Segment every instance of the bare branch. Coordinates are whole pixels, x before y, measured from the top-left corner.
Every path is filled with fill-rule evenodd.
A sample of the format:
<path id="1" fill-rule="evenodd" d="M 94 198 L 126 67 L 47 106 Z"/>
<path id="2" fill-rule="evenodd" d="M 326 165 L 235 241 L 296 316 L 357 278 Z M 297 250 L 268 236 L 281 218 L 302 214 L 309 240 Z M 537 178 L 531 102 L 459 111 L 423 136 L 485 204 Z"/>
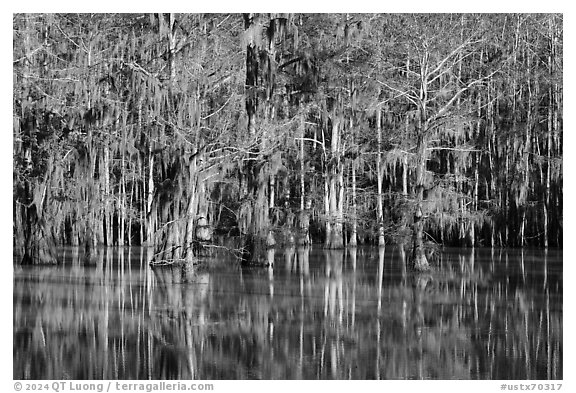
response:
<path id="1" fill-rule="evenodd" d="M 451 107 L 454 103 L 462 94 L 468 90 L 473 86 L 481 83 L 490 78 L 498 72 L 498 69 L 487 76 L 480 79 L 477 79 L 468 83 L 468 85 L 459 90 L 437 113 L 428 120 L 428 123 L 434 122 L 437 119 L 443 116 Z"/>
<path id="2" fill-rule="evenodd" d="M 15 64 L 25 59 L 27 59 L 32 56 L 37 52 L 43 49 L 45 45 L 41 45 L 41 46 L 33 50 L 21 57 L 15 60 L 13 60 L 13 64 Z"/>
<path id="3" fill-rule="evenodd" d="M 419 98 L 416 96 L 412 95 L 407 91 L 402 91 L 392 86 L 388 85 L 388 84 L 377 79 L 376 80 L 377 82 L 383 85 L 389 89 L 399 93 L 399 97 L 402 96 L 406 96 L 407 99 L 417 106 L 419 106 Z"/>
<path id="4" fill-rule="evenodd" d="M 397 95 L 389 98 L 388 99 L 378 103 L 377 105 L 376 103 L 376 107 L 382 106 L 383 105 L 390 101 L 395 100 L 393 99 L 399 98 L 407 94 L 405 93 L 401 93 Z M 372 109 L 374 108 L 369 108 Z"/>
<path id="5" fill-rule="evenodd" d="M 458 148 L 444 147 L 438 146 L 436 147 L 428 147 L 427 150 L 446 150 L 464 152 L 482 152 L 484 151 L 479 149 L 465 148 Z"/>
<path id="6" fill-rule="evenodd" d="M 84 48 L 81 48 L 79 44 L 74 41 L 67 33 L 63 31 L 59 24 L 56 24 L 56 26 L 60 33 L 69 41 L 75 46 L 79 49 L 81 49 L 87 52 L 86 48 L 85 50 L 85 44 L 84 46 L 83 44 Z"/>
<path id="7" fill-rule="evenodd" d="M 80 82 L 80 80 L 69 77 L 63 78 L 48 78 L 30 74 L 23 74 L 22 77 L 24 78 L 40 80 L 56 82 Z"/>
<path id="8" fill-rule="evenodd" d="M 458 54 L 466 47 L 473 44 L 479 43 L 484 41 L 483 38 L 482 40 L 472 41 L 467 40 L 456 48 L 437 65 L 435 69 L 430 72 L 426 74 L 426 78 L 440 71 L 446 62 L 452 58 L 454 56 Z"/>
<path id="9" fill-rule="evenodd" d="M 469 56 L 470 56 L 475 52 L 470 52 L 461 58 L 457 60 L 455 59 L 451 64 L 451 65 L 444 70 L 438 74 L 433 78 L 426 83 L 430 84 L 432 83 L 436 80 L 451 70 L 453 66 L 455 66 L 457 63 L 462 61 Z M 432 75 L 432 73 L 431 72 L 428 76 Z"/>
<path id="10" fill-rule="evenodd" d="M 206 116 L 201 118 L 201 120 L 205 120 L 220 112 L 228 103 L 234 96 L 234 94 L 232 94 L 221 107 L 214 112 Z"/>
<path id="11" fill-rule="evenodd" d="M 297 140 L 310 141 L 318 144 L 322 146 L 324 146 L 325 145 L 321 142 L 315 139 L 309 138 L 296 137 L 293 139 Z"/>

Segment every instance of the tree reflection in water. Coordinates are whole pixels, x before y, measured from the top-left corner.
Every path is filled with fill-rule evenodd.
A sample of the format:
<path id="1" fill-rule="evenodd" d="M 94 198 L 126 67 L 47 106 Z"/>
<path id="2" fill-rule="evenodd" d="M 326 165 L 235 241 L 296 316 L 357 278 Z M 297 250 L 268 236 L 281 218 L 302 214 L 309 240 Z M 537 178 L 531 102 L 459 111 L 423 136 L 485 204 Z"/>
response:
<path id="1" fill-rule="evenodd" d="M 562 379 L 562 254 L 558 251 L 455 249 L 443 252 L 438 271 L 418 275 L 406 270 L 406 252 L 399 246 L 382 248 L 363 248 L 344 250 L 323 250 L 304 247 L 270 250 L 269 259 L 277 262 L 266 268 L 240 268 L 224 255 L 213 255 L 205 267 L 191 268 L 187 266 L 150 268 L 145 248 L 97 249 L 86 259 L 76 248 L 63 250 L 64 264 L 57 266 L 14 266 L 14 379 L 243 379 L 247 378 L 312 379 Z"/>

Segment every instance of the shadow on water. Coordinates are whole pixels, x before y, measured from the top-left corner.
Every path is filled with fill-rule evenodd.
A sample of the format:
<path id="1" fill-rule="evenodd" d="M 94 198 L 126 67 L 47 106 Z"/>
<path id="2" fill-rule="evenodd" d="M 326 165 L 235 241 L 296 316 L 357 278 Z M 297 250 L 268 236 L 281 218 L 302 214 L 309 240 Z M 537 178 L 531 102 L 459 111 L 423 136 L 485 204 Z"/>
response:
<path id="1" fill-rule="evenodd" d="M 74 247 L 61 250 L 62 264 L 55 266 L 14 266 L 14 316 L 14 379 L 454 379 L 562 379 L 562 251 L 487 249 L 447 249 L 441 256 L 438 271 L 417 275 L 405 269 L 408 252 L 397 246 L 382 248 L 361 247 L 347 250 L 327 250 L 299 247 L 271 250 L 269 268 L 240 268 L 225 254 L 213 253 L 205 268 L 169 267 L 150 268 L 146 248 L 95 249 L 88 259 Z"/>

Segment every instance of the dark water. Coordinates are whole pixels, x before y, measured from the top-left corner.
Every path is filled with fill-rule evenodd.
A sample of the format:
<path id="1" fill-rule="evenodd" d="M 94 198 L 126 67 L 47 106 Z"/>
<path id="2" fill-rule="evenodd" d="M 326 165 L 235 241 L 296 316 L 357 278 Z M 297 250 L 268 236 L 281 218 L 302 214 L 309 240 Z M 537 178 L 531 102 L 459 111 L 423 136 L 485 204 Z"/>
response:
<path id="1" fill-rule="evenodd" d="M 150 268 L 144 248 L 100 250 L 89 265 L 75 249 L 62 250 L 63 265 L 51 267 L 14 266 L 14 315 L 13 374 L 15 379 L 350 379 L 562 379 L 562 251 L 530 250 L 451 249 L 444 251 L 439 271 L 425 276 L 405 272 L 403 251 L 398 246 L 341 251 L 314 249 L 275 250 L 275 268 L 241 269 L 230 255 L 215 255 L 206 261 L 208 268 Z"/>

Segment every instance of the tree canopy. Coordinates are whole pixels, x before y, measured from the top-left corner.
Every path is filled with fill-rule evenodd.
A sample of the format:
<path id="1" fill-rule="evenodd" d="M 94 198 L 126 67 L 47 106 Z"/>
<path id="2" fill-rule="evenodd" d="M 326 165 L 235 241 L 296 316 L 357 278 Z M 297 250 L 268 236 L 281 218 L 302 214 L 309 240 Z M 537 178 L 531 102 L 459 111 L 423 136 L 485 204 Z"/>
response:
<path id="1" fill-rule="evenodd" d="M 249 240 L 252 257 L 258 248 L 289 241 L 323 241 L 331 249 L 359 242 L 413 242 L 415 252 L 423 253 L 426 241 L 446 244 L 508 246 L 560 246 L 562 241 L 563 24 L 561 15 L 523 14 L 17 14 L 13 16 L 13 120 L 14 247 L 30 260 L 50 260 L 49 244 L 121 245 L 146 244 L 156 247 L 157 260 L 191 259 L 198 228 L 210 226 L 216 236 L 230 235 Z"/>

